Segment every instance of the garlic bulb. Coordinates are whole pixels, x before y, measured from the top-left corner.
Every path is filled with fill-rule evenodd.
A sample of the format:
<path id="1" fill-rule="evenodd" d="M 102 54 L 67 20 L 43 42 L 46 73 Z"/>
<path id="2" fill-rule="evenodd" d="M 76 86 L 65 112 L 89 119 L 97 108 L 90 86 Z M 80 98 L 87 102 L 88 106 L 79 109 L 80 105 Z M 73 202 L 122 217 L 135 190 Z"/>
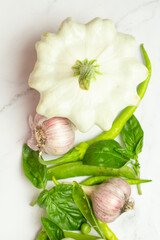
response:
<path id="1" fill-rule="evenodd" d="M 27 142 L 28 146 L 32 148 L 34 150 L 39 150 L 44 153 L 46 153 L 50 155 L 59 155 L 64 154 L 70 150 L 72 148 L 74 141 L 75 134 L 73 124 L 66 118 L 56 117 L 49 119 L 46 118 L 38 114 L 36 114 L 34 118 L 34 120 L 30 115 L 29 120 L 29 125 L 31 129 L 31 133 L 32 133 L 31 137 Z"/>
<path id="2" fill-rule="evenodd" d="M 90 186 L 92 187 L 83 186 L 83 190 L 84 190 L 86 194 L 90 196 L 92 203 L 93 210 L 95 215 L 100 221 L 108 223 L 112 222 L 122 213 L 128 210 L 133 208 L 134 204 L 134 203 L 129 201 L 129 199 L 131 192 L 131 188 L 129 184 L 124 180 L 120 178 L 112 178 L 97 186 Z"/>

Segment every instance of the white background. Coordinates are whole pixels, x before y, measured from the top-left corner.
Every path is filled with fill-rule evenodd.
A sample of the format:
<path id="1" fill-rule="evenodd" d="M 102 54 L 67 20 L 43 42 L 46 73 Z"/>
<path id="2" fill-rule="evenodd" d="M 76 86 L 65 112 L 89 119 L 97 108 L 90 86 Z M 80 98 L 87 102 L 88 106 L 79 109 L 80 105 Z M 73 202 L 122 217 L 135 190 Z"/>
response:
<path id="1" fill-rule="evenodd" d="M 160 240 L 160 162 L 159 151 L 160 115 L 159 111 L 160 93 L 160 1 L 156 0 L 111 0 L 11 0 L 0 0 L 0 239 L 5 240 L 34 240 L 41 226 L 40 217 L 44 212 L 36 206 L 33 209 L 29 204 L 35 199 L 39 192 L 26 178 L 23 173 L 21 157 L 22 146 L 28 137 L 29 131 L 27 120 L 29 115 L 35 112 L 35 108 L 38 102 L 39 97 L 38 93 L 28 87 L 27 80 L 36 60 L 36 55 L 34 45 L 42 33 L 48 31 L 55 32 L 63 20 L 70 16 L 76 21 L 85 23 L 96 17 L 107 18 L 112 19 L 116 24 L 118 31 L 131 34 L 135 36 L 138 44 L 144 42 L 152 64 L 152 77 L 146 94 L 140 106 L 135 114 L 138 118 L 144 130 L 145 135 L 143 152 L 140 156 L 141 166 L 141 177 L 152 179 L 153 182 L 142 186 L 143 195 L 138 197 L 136 187 L 132 187 L 133 191 L 133 195 L 136 201 L 135 210 L 123 215 L 113 223 L 110 226 L 120 240 Z M 92 139 L 100 130 L 96 126 L 87 134 L 76 133 L 76 142 L 86 139 Z M 139 50 L 137 47 L 137 55 Z"/>

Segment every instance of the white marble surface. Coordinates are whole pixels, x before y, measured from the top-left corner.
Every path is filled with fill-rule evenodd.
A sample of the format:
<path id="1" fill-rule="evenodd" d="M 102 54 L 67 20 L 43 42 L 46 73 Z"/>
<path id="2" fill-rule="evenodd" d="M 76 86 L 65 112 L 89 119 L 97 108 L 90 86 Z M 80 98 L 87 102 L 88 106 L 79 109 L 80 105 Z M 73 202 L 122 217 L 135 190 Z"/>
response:
<path id="1" fill-rule="evenodd" d="M 136 37 L 138 44 L 144 42 L 152 63 L 153 71 L 151 81 L 146 94 L 136 114 L 144 129 L 145 135 L 143 152 L 140 156 L 141 166 L 141 178 L 151 178 L 153 182 L 142 186 L 143 196 L 138 196 L 135 186 L 133 189 L 133 195 L 136 201 L 135 210 L 123 215 L 110 226 L 120 240 L 160 240 L 160 169 L 159 148 L 160 120 L 159 106 L 160 98 L 160 0 L 154 0 L 90 0 L 4 0 L 0 0 L 0 7 L 0 96 L 0 176 L 0 239 L 5 240 L 34 240 L 40 227 L 40 218 L 42 211 L 37 207 L 32 208 L 29 204 L 37 195 L 39 191 L 33 187 L 24 175 L 22 168 L 21 153 L 23 144 L 27 139 L 29 130 L 27 120 L 29 114 L 34 113 L 39 97 L 35 91 L 30 89 L 27 84 L 28 77 L 33 67 L 36 57 L 34 45 L 42 33 L 48 31 L 55 32 L 63 19 L 70 16 L 77 21 L 85 23 L 95 17 L 108 18 L 112 19 L 116 24 L 118 30 L 124 32 L 132 34 Z M 88 139 L 95 135 L 99 130 L 95 128 L 86 135 L 78 134 L 76 135 L 77 142 L 81 140 Z"/>

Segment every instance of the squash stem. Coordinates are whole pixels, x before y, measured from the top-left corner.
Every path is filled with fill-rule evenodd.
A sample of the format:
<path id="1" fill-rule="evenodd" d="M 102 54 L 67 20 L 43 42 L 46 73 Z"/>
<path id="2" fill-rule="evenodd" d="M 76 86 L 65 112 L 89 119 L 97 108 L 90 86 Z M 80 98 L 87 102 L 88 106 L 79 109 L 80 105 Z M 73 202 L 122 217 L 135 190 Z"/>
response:
<path id="1" fill-rule="evenodd" d="M 96 75 L 100 75 L 101 74 L 98 70 L 99 65 L 96 64 L 96 59 L 90 61 L 89 62 L 87 58 L 83 61 L 77 60 L 75 64 L 72 68 L 75 77 L 78 76 L 79 76 L 79 85 L 81 89 L 85 90 L 89 90 L 91 81 L 94 80 L 96 80 Z"/>

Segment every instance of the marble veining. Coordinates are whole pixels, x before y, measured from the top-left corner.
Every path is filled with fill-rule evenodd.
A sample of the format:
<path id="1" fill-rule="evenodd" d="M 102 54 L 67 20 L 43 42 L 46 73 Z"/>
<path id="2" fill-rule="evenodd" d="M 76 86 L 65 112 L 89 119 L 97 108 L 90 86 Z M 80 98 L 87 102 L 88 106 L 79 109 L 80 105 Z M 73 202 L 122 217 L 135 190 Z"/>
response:
<path id="1" fill-rule="evenodd" d="M 24 97 L 26 95 L 32 91 L 34 90 L 32 89 L 28 87 L 28 88 L 23 91 L 18 93 L 14 95 L 15 96 L 11 98 L 7 104 L 3 105 L 4 106 L 0 109 L 0 113 L 4 112 L 7 108 L 11 107 L 15 102 L 20 101 L 20 98 Z"/>
<path id="2" fill-rule="evenodd" d="M 136 15 L 138 11 L 144 11 L 144 8 L 149 7 L 147 6 L 152 7 L 152 10 L 150 11 L 151 13 L 151 17 L 149 17 L 149 18 L 144 21 L 146 21 L 150 20 L 154 15 L 155 7 L 156 9 L 158 2 L 159 4 L 159 0 L 154 0 L 152 1 L 148 1 L 147 3 L 147 0 L 144 4 L 144 2 L 134 8 L 130 10 L 117 21 L 117 24 L 120 24 L 121 22 L 127 20 L 125 19 L 131 16 L 129 15 L 132 15 L 136 13 Z M 155 5 L 154 7 L 152 6 Z"/>

